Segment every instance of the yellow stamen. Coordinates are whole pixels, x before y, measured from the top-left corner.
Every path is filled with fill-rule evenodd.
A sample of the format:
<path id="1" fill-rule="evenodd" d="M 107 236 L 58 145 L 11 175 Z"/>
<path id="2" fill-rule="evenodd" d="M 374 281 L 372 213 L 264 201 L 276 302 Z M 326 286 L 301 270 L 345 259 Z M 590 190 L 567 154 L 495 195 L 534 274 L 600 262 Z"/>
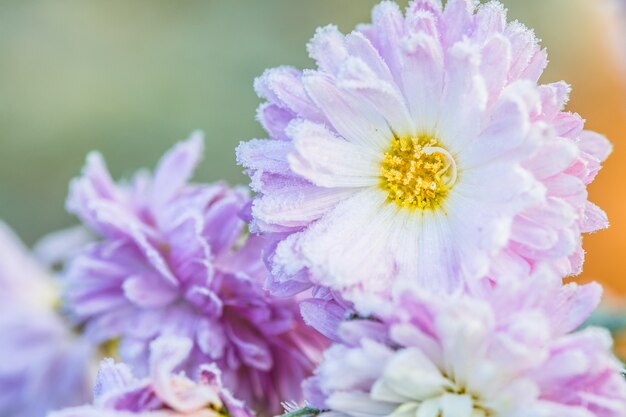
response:
<path id="1" fill-rule="evenodd" d="M 119 351 L 120 339 L 116 338 L 106 341 L 100 345 L 100 350 L 103 357 L 110 358 L 119 359 Z"/>
<path id="2" fill-rule="evenodd" d="M 431 136 L 420 136 L 416 137 L 394 137 L 381 163 L 381 186 L 388 194 L 388 200 L 404 208 L 424 210 L 434 210 L 440 208 L 457 178 L 456 164 L 450 153 L 440 146 L 437 140 Z"/>

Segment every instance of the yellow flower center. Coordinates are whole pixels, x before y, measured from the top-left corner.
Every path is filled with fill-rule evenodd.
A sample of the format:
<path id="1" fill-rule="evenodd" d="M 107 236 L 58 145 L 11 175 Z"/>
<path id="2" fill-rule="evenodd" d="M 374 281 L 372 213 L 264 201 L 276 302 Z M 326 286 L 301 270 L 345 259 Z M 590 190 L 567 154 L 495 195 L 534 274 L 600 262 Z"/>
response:
<path id="1" fill-rule="evenodd" d="M 111 358 L 118 359 L 119 357 L 119 352 L 120 338 L 115 338 L 104 342 L 100 346 L 100 351 L 103 357 L 107 358 Z"/>
<path id="2" fill-rule="evenodd" d="M 456 385 L 453 381 L 449 381 L 451 382 L 451 386 L 444 388 L 447 393 L 455 395 L 468 395 L 471 397 L 473 410 L 472 417 L 494 417 L 494 412 L 490 408 L 486 406 L 480 396 L 476 394 L 472 393 L 465 387 Z M 446 378 L 450 378 L 446 376 Z"/>
<path id="3" fill-rule="evenodd" d="M 440 208 L 450 190 L 457 180 L 457 169 L 455 161 L 448 151 L 441 147 L 437 139 L 431 136 L 426 135 L 414 137 L 394 137 L 389 148 L 385 153 L 381 166 L 381 181 L 380 185 L 388 194 L 387 202 L 393 202 L 403 208 L 426 210 L 434 210 Z"/>
<path id="4" fill-rule="evenodd" d="M 225 405 L 219 406 L 214 405 L 210 405 L 209 404 L 208 409 L 214 412 L 216 416 L 217 417 L 229 417 L 231 416 L 229 411 L 228 410 Z"/>

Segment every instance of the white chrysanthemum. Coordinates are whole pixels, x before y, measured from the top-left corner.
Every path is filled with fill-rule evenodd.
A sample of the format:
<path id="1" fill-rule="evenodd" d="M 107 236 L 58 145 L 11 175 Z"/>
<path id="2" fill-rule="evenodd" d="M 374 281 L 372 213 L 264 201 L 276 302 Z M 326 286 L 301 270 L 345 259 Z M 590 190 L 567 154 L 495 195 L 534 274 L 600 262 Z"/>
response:
<path id="1" fill-rule="evenodd" d="M 247 168 L 257 195 L 251 210 L 254 229 L 276 239 L 276 249 L 267 256 L 272 266 L 271 290 L 292 294 L 316 283 L 337 290 L 360 288 L 373 292 L 387 292 L 394 282 L 408 283 L 438 291 L 458 288 L 465 279 L 489 276 L 496 279 L 502 270 L 524 276 L 539 263 L 547 263 L 564 274 L 577 273 L 582 259 L 581 234 L 606 226 L 606 215 L 587 200 L 586 185 L 592 180 L 611 147 L 602 136 L 582 131 L 583 122 L 577 115 L 561 112 L 570 90 L 564 83 L 540 86 L 536 83 L 547 60 L 532 32 L 519 23 L 507 24 L 504 8 L 495 1 L 476 7 L 472 0 L 449 0 L 444 10 L 438 0 L 412 1 L 404 17 L 395 3 L 384 1 L 373 10 L 373 23 L 344 36 L 333 26 L 319 29 L 309 46 L 310 55 L 317 61 L 318 69 L 303 72 L 283 67 L 268 71 L 256 84 L 258 93 L 269 101 L 259 108 L 259 117 L 272 139 L 244 142 L 238 149 L 239 162 Z"/>
<path id="2" fill-rule="evenodd" d="M 540 289 L 552 297 L 553 305 L 527 303 L 526 298 L 538 298 L 533 293 L 526 297 L 519 293 L 502 294 L 515 308 L 495 305 L 484 299 L 461 296 L 433 297 L 427 294 L 404 294 L 379 321 L 374 319 L 345 321 L 338 327 L 339 340 L 327 352 L 314 377 L 305 384 L 313 415 L 322 417 L 622 417 L 626 412 L 626 383 L 620 373 L 622 366 L 611 354 L 611 338 L 605 330 L 590 328 L 571 334 L 597 302 L 596 287 L 569 287 L 539 285 Z M 569 306 L 561 310 L 554 306 Z"/>

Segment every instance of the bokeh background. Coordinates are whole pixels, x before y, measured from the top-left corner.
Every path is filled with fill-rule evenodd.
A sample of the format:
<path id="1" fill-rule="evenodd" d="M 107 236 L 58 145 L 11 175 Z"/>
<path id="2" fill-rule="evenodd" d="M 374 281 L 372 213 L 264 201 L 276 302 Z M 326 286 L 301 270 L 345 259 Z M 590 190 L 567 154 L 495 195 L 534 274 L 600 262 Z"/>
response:
<path id="1" fill-rule="evenodd" d="M 252 88 L 253 79 L 266 68 L 286 64 L 302 67 L 312 66 L 303 47 L 318 26 L 334 22 L 345 32 L 366 19 L 375 0 L 134 0 L 47 0 L 0 1 L 0 217 L 11 225 L 30 244 L 46 233 L 74 224 L 74 220 L 63 211 L 68 181 L 78 174 L 87 152 L 95 148 L 104 154 L 113 173 L 119 177 L 129 176 L 136 168 L 153 165 L 164 150 L 196 129 L 204 130 L 208 139 L 205 161 L 196 178 L 205 182 L 224 178 L 233 184 L 246 182 L 234 159 L 234 148 L 239 141 L 264 135 L 254 116 L 258 100 Z M 615 152 L 591 191 L 594 200 L 608 211 L 613 228 L 586 238 L 588 258 L 583 280 L 597 279 L 609 288 L 608 302 L 619 308 L 626 291 L 626 265 L 622 254 L 626 246 L 626 35 L 622 0 L 505 0 L 511 16 L 534 28 L 549 50 L 551 63 L 542 81 L 549 82 L 565 79 L 574 86 L 569 108 L 587 117 L 588 127 L 606 134 L 615 143 Z"/>

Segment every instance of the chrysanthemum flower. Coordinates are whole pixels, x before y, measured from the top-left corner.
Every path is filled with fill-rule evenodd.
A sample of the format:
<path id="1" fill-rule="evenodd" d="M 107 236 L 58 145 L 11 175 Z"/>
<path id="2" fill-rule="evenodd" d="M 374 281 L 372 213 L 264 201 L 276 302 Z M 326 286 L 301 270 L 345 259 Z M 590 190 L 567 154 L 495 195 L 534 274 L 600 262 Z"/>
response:
<path id="1" fill-rule="evenodd" d="M 150 369 L 149 376 L 145 378 L 136 378 L 126 364 L 115 364 L 112 359 L 104 360 L 101 365 L 94 391 L 95 396 L 94 405 L 74 408 L 52 413 L 49 417 L 128 417 L 132 416 L 155 417 L 174 417 L 178 416 L 197 417 L 250 417 L 254 415 L 242 402 L 237 400 L 222 386 L 219 371 L 215 366 L 202 366 L 200 373 L 200 380 L 197 384 L 183 373 L 175 373 L 177 367 L 183 363 L 192 350 L 193 345 L 190 339 L 162 338 L 151 343 Z"/>
<path id="2" fill-rule="evenodd" d="M 28 251 L 7 226 L 0 222 L 0 356 L 0 417 L 43 417 L 49 411 L 80 404 L 90 399 L 91 367 L 95 354 L 89 343 L 77 336 L 56 310 L 57 298 L 53 280 L 48 272 L 33 259 Z"/>
<path id="3" fill-rule="evenodd" d="M 118 185 L 113 182 L 100 156 L 94 153 L 90 155 L 82 176 L 72 183 L 67 209 L 79 216 L 83 222 L 102 238 L 73 260 L 66 273 L 65 299 L 87 336 L 96 342 L 119 341 L 119 355 L 140 373 L 146 371 L 149 342 L 162 334 L 190 338 L 195 343 L 185 368 L 191 376 L 204 362 L 216 363 L 223 371 L 224 383 L 251 406 L 263 413 L 279 412 L 281 400 L 300 400 L 299 382 L 310 373 L 323 344 L 319 335 L 302 323 L 295 300 L 271 298 L 262 287 L 267 271 L 261 259 L 262 243 L 258 238 L 243 239 L 244 222 L 237 216 L 248 200 L 244 190 L 227 188 L 224 184 L 203 185 L 187 184 L 203 150 L 202 137 L 195 135 L 187 141 L 179 144 L 162 158 L 152 178 L 145 173 L 138 174 L 131 183 Z"/>
<path id="4" fill-rule="evenodd" d="M 580 116 L 562 111 L 570 89 L 566 84 L 536 85 L 548 59 L 531 31 L 518 22 L 506 24 L 506 12 L 498 1 L 477 6 L 474 0 L 449 0 L 444 9 L 439 0 L 413 0 L 404 16 L 394 2 L 384 1 L 373 9 L 372 22 L 344 36 L 334 25 L 319 29 L 307 48 L 317 63 L 316 70 L 300 71 L 286 66 L 267 71 L 256 83 L 257 93 L 268 101 L 259 108 L 258 116 L 271 138 L 241 143 L 237 158 L 251 176 L 251 187 L 258 193 L 251 207 L 252 229 L 275 240 L 275 249 L 268 255 L 273 277 L 268 286 L 278 293 L 293 293 L 317 284 L 340 290 L 359 288 L 371 292 L 388 292 L 394 282 L 410 283 L 434 291 L 449 291 L 476 277 L 497 279 L 502 272 L 524 274 L 544 263 L 565 275 L 579 272 L 582 261 L 581 235 L 607 226 L 606 214 L 587 200 L 586 185 L 591 182 L 611 148 L 604 137 L 584 130 Z"/>
<path id="5" fill-rule="evenodd" d="M 555 417 L 618 417 L 626 415 L 626 382 L 621 374 L 621 364 L 611 355 L 611 336 L 604 330 L 592 328 L 569 334 L 580 322 L 597 301 L 593 288 L 579 289 L 553 286 L 549 293 L 554 304 L 526 302 L 524 308 L 501 308 L 483 299 L 461 296 L 434 297 L 427 295 L 407 293 L 381 317 L 347 321 L 341 324 L 338 333 L 343 339 L 328 350 L 314 377 L 306 382 L 310 414 L 350 417 L 524 417 L 528 416 Z"/>

